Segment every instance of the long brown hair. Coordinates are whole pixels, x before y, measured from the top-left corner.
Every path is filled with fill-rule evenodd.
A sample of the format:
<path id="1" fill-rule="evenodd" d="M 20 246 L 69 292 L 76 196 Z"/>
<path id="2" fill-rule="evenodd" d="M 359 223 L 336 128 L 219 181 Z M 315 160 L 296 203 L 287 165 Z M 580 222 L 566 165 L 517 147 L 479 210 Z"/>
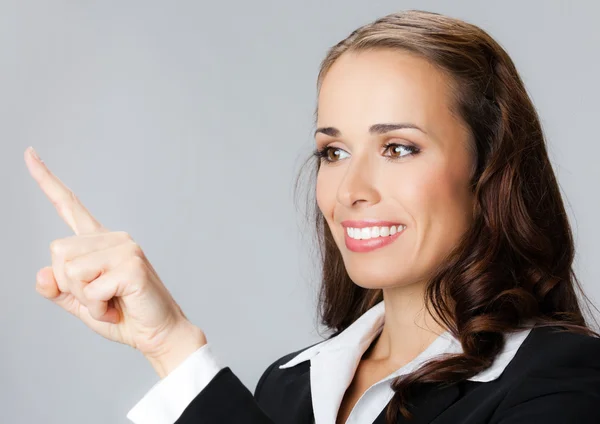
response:
<path id="1" fill-rule="evenodd" d="M 501 46 L 481 28 L 461 20 L 431 12 L 409 10 L 385 16 L 355 30 L 346 38 L 329 49 L 318 74 L 317 93 L 331 65 L 344 53 L 378 49 L 390 49 L 416 54 L 428 60 L 447 76 L 452 86 L 451 111 L 467 123 L 476 157 L 471 183 L 475 199 L 472 225 L 454 249 L 438 267 L 426 290 L 426 307 L 461 343 L 464 352 L 428 362 L 412 373 L 396 378 L 392 384 L 395 394 L 386 411 L 387 423 L 396 422 L 398 411 L 406 418 L 412 417 L 407 406 L 411 390 L 422 384 L 453 384 L 471 377 L 489 367 L 504 345 L 503 333 L 522 328 L 532 321 L 539 326 L 557 326 L 569 331 L 599 336 L 587 323 L 579 303 L 577 292 L 589 302 L 573 270 L 574 240 L 557 181 L 548 157 L 545 140 L 537 113 L 512 60 Z M 381 289 L 366 289 L 354 284 L 347 273 L 339 250 L 321 212 L 314 201 L 314 220 L 322 270 L 322 282 L 319 294 L 319 319 L 335 336 L 383 298 Z M 313 178 L 319 170 L 320 161 L 313 157 Z"/>

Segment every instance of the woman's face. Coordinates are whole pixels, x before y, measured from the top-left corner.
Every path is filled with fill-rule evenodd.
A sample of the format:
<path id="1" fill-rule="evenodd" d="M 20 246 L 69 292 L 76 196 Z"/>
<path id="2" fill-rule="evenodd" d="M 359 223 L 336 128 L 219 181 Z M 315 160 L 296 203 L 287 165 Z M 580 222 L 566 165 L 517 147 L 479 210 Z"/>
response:
<path id="1" fill-rule="evenodd" d="M 323 81 L 318 100 L 317 130 L 315 137 L 317 150 L 325 149 L 317 179 L 317 202 L 330 228 L 350 277 L 358 285 L 367 288 L 388 288 L 426 282 L 433 270 L 457 243 L 470 224 L 473 198 L 468 185 L 474 158 L 469 147 L 468 129 L 449 111 L 449 89 L 446 77 L 425 60 L 409 54 L 388 50 L 343 54 L 332 66 Z M 415 128 L 393 128 L 397 124 L 408 125 Z"/>

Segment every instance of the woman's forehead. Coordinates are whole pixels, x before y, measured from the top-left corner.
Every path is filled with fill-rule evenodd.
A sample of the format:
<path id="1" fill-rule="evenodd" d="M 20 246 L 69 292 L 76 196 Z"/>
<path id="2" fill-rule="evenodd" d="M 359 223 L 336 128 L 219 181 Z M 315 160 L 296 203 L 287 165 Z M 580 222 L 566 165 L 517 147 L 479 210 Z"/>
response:
<path id="1" fill-rule="evenodd" d="M 317 126 L 346 127 L 348 131 L 366 131 L 373 123 L 388 122 L 412 122 L 434 135 L 447 126 L 457 124 L 450 112 L 448 102 L 450 89 L 447 77 L 426 60 L 412 54 L 387 50 L 377 50 L 342 55 L 332 66 L 324 77 L 319 94 L 317 114 Z"/>

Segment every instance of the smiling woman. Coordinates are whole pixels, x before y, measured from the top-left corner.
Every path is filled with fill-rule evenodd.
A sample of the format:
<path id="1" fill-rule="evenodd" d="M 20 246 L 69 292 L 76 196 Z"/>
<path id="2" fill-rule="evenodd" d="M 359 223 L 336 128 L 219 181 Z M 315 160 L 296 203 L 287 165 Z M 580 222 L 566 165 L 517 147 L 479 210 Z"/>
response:
<path id="1" fill-rule="evenodd" d="M 427 279 L 426 273 L 440 263 L 471 224 L 474 196 L 469 184 L 475 159 L 465 124 L 450 112 L 451 92 L 444 75 L 423 58 L 402 51 L 374 50 L 347 52 L 332 64 L 322 82 L 318 102 L 318 127 L 335 129 L 316 133 L 317 155 L 322 158 L 317 178 L 316 191 L 318 206 L 337 245 L 347 247 L 339 249 L 346 269 L 354 284 L 370 289 L 394 289 L 388 294 L 397 296 L 406 289 L 413 291 Z M 360 241 L 350 237 L 345 227 L 360 228 Z M 390 225 L 390 236 L 381 235 L 380 227 L 385 233 Z M 402 232 L 396 232 L 398 224 L 403 226 Z M 386 249 L 370 249 L 386 245 Z M 394 123 L 400 118 L 403 123 Z"/>
<path id="2" fill-rule="evenodd" d="M 127 415 L 134 423 L 269 423 L 302 424 L 422 423 L 453 424 L 600 423 L 600 340 L 584 318 L 577 293 L 582 291 L 573 271 L 574 243 L 560 191 L 549 160 L 539 118 L 510 57 L 484 30 L 463 21 L 435 13 L 411 10 L 388 15 L 359 28 L 329 50 L 318 75 L 314 165 L 316 173 L 315 226 L 322 253 L 321 320 L 333 333 L 325 340 L 278 358 L 265 370 L 252 394 L 229 368 L 219 363 L 200 328 L 191 324 L 169 294 L 138 245 L 126 233 L 106 231 L 43 164 L 26 155 L 29 170 L 77 235 L 52 243 L 53 265 L 38 273 L 39 292 L 64 307 L 106 338 L 139 348 L 162 378 Z"/>

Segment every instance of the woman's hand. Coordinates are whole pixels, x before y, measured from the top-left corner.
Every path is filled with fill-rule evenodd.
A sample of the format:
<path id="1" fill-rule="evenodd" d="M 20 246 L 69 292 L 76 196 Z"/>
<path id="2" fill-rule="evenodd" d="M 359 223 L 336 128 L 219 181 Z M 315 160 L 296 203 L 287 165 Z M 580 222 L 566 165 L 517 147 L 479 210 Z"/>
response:
<path id="1" fill-rule="evenodd" d="M 90 328 L 107 339 L 128 345 L 142 352 L 153 364 L 159 373 L 166 374 L 183 359 L 206 342 L 202 331 L 189 322 L 160 279 L 139 245 L 124 231 L 111 232 L 100 225 L 80 202 L 73 192 L 64 185 L 47 167 L 43 162 L 32 155 L 29 148 L 25 153 L 25 160 L 30 173 L 56 208 L 59 214 L 74 232 L 75 236 L 54 240 L 50 246 L 53 265 L 40 269 L 36 279 L 36 290 L 43 296 L 49 299 L 80 319 Z M 162 358 L 169 358 L 170 364 L 158 364 Z"/>

